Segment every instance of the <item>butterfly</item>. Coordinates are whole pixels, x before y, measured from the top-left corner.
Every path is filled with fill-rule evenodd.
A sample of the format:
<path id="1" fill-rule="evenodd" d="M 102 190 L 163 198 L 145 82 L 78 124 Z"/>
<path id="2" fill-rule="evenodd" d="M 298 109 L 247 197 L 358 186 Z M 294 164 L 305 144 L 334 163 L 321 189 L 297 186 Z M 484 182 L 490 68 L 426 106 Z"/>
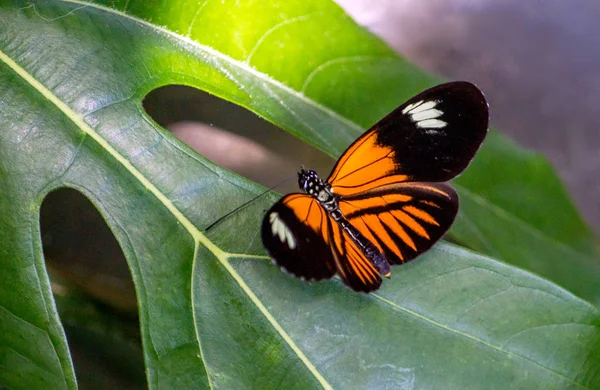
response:
<path id="1" fill-rule="evenodd" d="M 315 171 L 302 169 L 298 174 L 298 182 L 302 193 L 287 194 L 267 211 L 262 223 L 261 234 L 264 246 L 273 261 L 290 274 L 308 281 L 316 281 L 333 277 L 337 273 L 343 283 L 355 291 L 367 293 L 379 289 L 383 277 L 390 277 L 392 265 L 402 264 L 415 258 L 426 251 L 445 234 L 453 222 L 458 211 L 459 199 L 454 189 L 446 182 L 459 174 L 467 167 L 487 134 L 488 124 L 488 105 L 481 91 L 470 82 L 449 82 L 424 91 L 401 105 L 373 126 L 348 147 L 338 160 L 327 180 L 320 179 Z"/>

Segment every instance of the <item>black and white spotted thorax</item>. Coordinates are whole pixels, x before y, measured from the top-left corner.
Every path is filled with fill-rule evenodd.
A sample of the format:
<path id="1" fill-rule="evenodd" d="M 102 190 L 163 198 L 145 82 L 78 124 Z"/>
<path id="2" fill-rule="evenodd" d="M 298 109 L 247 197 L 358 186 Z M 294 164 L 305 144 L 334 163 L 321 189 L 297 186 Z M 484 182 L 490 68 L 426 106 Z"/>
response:
<path id="1" fill-rule="evenodd" d="M 331 185 L 319 177 L 315 171 L 302 169 L 298 174 L 298 181 L 300 189 L 309 195 L 317 199 L 322 206 L 331 214 L 334 219 L 339 219 L 335 217 L 341 217 L 339 210 L 338 200 L 332 189 Z"/>

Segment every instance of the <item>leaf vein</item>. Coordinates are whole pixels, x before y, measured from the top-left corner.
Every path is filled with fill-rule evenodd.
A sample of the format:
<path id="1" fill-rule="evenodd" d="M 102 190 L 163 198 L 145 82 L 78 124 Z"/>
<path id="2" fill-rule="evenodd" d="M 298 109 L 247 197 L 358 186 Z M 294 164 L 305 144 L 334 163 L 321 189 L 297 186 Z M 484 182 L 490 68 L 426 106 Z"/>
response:
<path id="1" fill-rule="evenodd" d="M 501 347 L 499 347 L 481 339 L 458 330 L 450 327 L 443 324 L 409 309 L 401 306 L 377 294 L 372 294 L 373 297 L 397 309 L 430 324 L 441 328 L 447 331 L 461 336 L 471 340 L 484 346 L 505 354 L 508 355 L 525 360 L 542 369 L 557 376 L 574 385 L 582 389 L 590 390 L 588 388 L 572 379 L 533 360 L 508 350 L 505 350 Z"/>
<path id="2" fill-rule="evenodd" d="M 253 56 L 257 49 L 264 41 L 268 36 L 280 28 L 290 24 L 298 22 L 308 20 L 312 16 L 324 13 L 321 11 L 315 12 L 304 15 L 297 16 L 289 19 L 284 20 L 276 24 L 270 28 L 258 39 L 253 47 L 250 52 L 245 62 L 249 65 Z"/>
<path id="3" fill-rule="evenodd" d="M 315 76 L 326 68 L 330 66 L 346 62 L 368 62 L 370 61 L 379 62 L 383 60 L 396 60 L 396 58 L 387 56 L 363 55 L 355 55 L 357 56 L 342 57 L 329 60 L 324 62 L 312 70 L 310 74 L 308 75 L 301 88 L 299 93 L 305 94 L 309 84 Z"/>

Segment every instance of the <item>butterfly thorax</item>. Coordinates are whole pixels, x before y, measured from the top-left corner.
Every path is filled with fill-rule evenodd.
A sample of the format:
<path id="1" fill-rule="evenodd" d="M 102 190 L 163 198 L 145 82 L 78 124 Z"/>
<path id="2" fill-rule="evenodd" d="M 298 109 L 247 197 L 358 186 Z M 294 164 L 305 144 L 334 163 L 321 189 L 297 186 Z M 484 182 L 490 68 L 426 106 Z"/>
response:
<path id="1" fill-rule="evenodd" d="M 330 184 L 318 177 L 315 171 L 301 169 L 298 180 L 299 186 L 304 192 L 317 199 L 319 202 L 332 216 L 336 220 L 340 219 L 342 215 L 340 211 L 337 197 L 334 193 Z"/>

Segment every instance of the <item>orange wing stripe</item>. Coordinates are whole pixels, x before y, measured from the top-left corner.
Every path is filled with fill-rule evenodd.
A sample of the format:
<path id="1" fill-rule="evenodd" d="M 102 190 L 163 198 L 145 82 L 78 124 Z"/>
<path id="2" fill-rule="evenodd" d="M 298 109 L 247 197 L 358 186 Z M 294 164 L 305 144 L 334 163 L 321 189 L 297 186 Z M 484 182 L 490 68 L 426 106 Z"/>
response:
<path id="1" fill-rule="evenodd" d="M 410 205 L 403 207 L 403 210 L 409 213 L 423 221 L 430 224 L 437 226 L 439 226 L 439 224 L 431 215 L 426 212 L 415 207 Z M 436 205 L 438 208 L 440 207 Z M 427 202 L 430 203 L 432 202 Z"/>
<path id="2" fill-rule="evenodd" d="M 379 276 L 376 270 L 352 240 L 343 233 L 339 227 L 334 227 L 332 234 L 336 249 L 332 245 L 332 250 L 337 266 L 338 271 L 343 279 L 348 279 L 347 270 L 343 263 L 345 259 L 353 273 L 357 275 L 361 282 L 366 285 L 376 282 L 376 281 Z"/>
<path id="3" fill-rule="evenodd" d="M 390 213 L 397 219 L 410 229 L 420 236 L 428 239 L 430 238 L 428 234 L 424 228 L 413 218 L 409 215 L 399 210 L 391 210 Z"/>
<path id="4" fill-rule="evenodd" d="M 342 245 L 341 229 L 335 224 L 333 224 L 329 235 L 332 241 L 329 243 L 334 260 L 336 263 L 336 268 L 342 279 L 347 279 L 346 268 L 343 266 L 344 256 L 346 256 L 345 251 Z"/>
<path id="5" fill-rule="evenodd" d="M 383 243 L 385 245 L 395 253 L 399 258 L 403 258 L 402 254 L 400 250 L 394 241 L 394 240 L 388 233 L 387 229 L 383 226 L 382 222 L 386 224 L 389 229 L 395 232 L 396 230 L 397 221 L 389 218 L 383 218 L 385 214 L 381 214 L 380 216 L 374 215 L 367 216 L 367 223 L 369 227 L 373 232 Z"/>
<path id="6" fill-rule="evenodd" d="M 448 193 L 436 187 L 420 183 L 412 182 L 414 183 L 405 183 L 402 185 L 406 188 L 410 188 L 410 187 L 422 189 L 436 193 L 437 193 L 446 197 L 448 198 L 452 197 Z"/>
<path id="7" fill-rule="evenodd" d="M 346 269 L 342 266 L 341 261 L 338 255 L 338 251 L 333 248 L 335 247 L 331 246 L 331 249 L 334 259 L 336 263 L 336 267 L 337 271 L 343 279 L 346 279 L 347 277 L 345 270 Z"/>
<path id="8" fill-rule="evenodd" d="M 350 245 L 350 249 L 347 253 L 347 258 L 349 263 L 355 274 L 359 277 L 362 282 L 366 284 L 367 280 L 370 280 L 363 265 L 360 257 L 361 255 L 357 253 L 357 249 Z"/>
<path id="9" fill-rule="evenodd" d="M 416 251 L 417 249 L 412 239 L 406 232 L 402 227 L 400 223 L 394 217 L 388 213 L 380 214 L 380 219 L 398 235 L 406 245 L 410 247 Z"/>
<path id="10" fill-rule="evenodd" d="M 411 196 L 399 194 L 387 194 L 384 196 L 377 196 L 361 199 L 354 199 L 346 201 L 345 203 L 352 206 L 357 209 L 363 209 L 378 207 L 383 207 L 393 203 L 406 203 L 413 199 Z"/>
<path id="11" fill-rule="evenodd" d="M 419 202 L 426 205 L 439 209 L 441 209 L 441 206 L 433 202 L 425 200 L 420 200 Z"/>

